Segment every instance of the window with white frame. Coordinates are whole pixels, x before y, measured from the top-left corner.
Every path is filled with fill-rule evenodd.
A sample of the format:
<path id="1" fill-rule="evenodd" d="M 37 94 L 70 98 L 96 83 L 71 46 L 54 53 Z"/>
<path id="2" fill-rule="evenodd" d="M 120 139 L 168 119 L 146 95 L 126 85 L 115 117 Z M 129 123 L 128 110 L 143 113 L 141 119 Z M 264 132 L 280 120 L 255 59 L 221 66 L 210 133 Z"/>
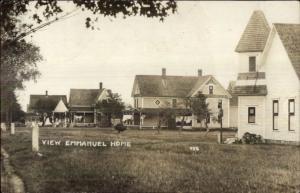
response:
<path id="1" fill-rule="evenodd" d="M 273 112 L 273 130 L 278 130 L 278 124 L 279 108 L 279 101 L 277 100 L 273 100 L 273 108 L 272 106 Z"/>
<path id="2" fill-rule="evenodd" d="M 295 99 L 289 99 L 288 102 L 288 130 L 290 131 L 294 131 L 294 128 L 292 124 L 295 116 Z"/>
<path id="3" fill-rule="evenodd" d="M 138 108 L 138 98 L 135 98 L 134 101 L 134 107 L 137 108 Z"/>
<path id="4" fill-rule="evenodd" d="M 248 123 L 255 123 L 256 110 L 255 107 L 248 107 Z"/>
<path id="5" fill-rule="evenodd" d="M 256 70 L 256 57 L 254 56 L 250 56 L 249 59 L 249 72 L 255 72 Z"/>

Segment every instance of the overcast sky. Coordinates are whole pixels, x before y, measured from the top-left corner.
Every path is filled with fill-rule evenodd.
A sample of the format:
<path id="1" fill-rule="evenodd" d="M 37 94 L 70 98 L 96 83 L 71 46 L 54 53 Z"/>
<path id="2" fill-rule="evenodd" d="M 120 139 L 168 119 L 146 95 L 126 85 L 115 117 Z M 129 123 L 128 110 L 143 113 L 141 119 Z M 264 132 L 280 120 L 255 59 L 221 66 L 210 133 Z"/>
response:
<path id="1" fill-rule="evenodd" d="M 80 10 L 76 12 L 74 16 L 59 22 L 55 23 L 27 38 L 30 41 L 39 46 L 44 60 L 37 65 L 42 75 L 37 82 L 26 82 L 26 89 L 17 93 L 20 102 L 24 110 L 29 102 L 29 94 L 44 94 L 46 89 L 51 94 L 64 94 L 69 97 L 70 88 L 98 88 L 99 82 L 103 82 L 103 86 L 121 94 L 124 101 L 128 103 L 132 103 L 131 92 L 134 76 L 138 74 L 146 74 L 161 75 L 161 68 L 166 67 L 168 75 L 197 75 L 197 70 L 202 69 L 204 74 L 214 75 L 226 88 L 229 80 L 235 80 L 237 73 L 237 54 L 233 51 L 253 11 L 259 9 L 263 11 L 269 23 L 300 23 L 300 9 L 298 1 L 286 2 L 275 1 L 261 2 L 232 2 L 228 1 L 206 2 L 183 1 L 178 3 L 178 13 L 168 16 L 163 23 L 156 19 L 149 19 L 142 17 L 135 17 L 124 19 L 112 19 L 100 17 L 98 24 L 100 30 L 93 30 L 86 29 L 84 23 L 87 13 Z M 63 2 L 63 8 L 70 11 L 74 8 L 71 2 Z"/>

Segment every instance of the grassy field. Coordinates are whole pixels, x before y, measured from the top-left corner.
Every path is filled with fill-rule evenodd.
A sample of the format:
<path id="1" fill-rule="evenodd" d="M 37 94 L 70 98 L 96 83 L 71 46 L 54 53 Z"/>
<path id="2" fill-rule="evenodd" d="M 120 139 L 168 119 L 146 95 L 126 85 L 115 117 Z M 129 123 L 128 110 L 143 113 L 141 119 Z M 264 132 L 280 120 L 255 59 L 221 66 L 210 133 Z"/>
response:
<path id="1" fill-rule="evenodd" d="M 11 161 L 18 173 L 24 180 L 27 192 L 141 192 L 247 192 L 294 193 L 300 190 L 300 148 L 295 146 L 269 145 L 220 145 L 216 143 L 217 137 L 215 132 L 210 133 L 185 131 L 180 133 L 176 131 L 163 131 L 159 134 L 151 130 L 140 131 L 136 130 L 129 130 L 119 134 L 115 131 L 110 129 L 56 129 L 44 128 L 40 130 L 41 139 L 73 140 L 122 141 L 131 141 L 131 147 L 78 147 L 50 146 L 40 145 L 40 152 L 44 155 L 40 158 L 31 152 L 31 138 L 30 130 L 24 128 L 17 131 L 16 135 L 12 136 L 6 133 L 2 133 L 1 144 L 10 154 Z M 191 146 L 199 148 L 199 151 L 190 151 Z M 235 133 L 225 132 L 226 137 L 233 136 Z"/>

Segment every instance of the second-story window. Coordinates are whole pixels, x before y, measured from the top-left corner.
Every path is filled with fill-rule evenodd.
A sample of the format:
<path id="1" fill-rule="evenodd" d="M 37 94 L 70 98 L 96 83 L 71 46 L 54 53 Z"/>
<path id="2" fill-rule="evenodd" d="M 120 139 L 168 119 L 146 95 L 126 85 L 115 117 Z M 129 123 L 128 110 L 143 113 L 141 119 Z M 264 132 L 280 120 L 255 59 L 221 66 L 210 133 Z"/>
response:
<path id="1" fill-rule="evenodd" d="M 254 56 L 250 56 L 249 59 L 249 72 L 255 72 L 256 70 L 256 57 Z"/>
<path id="2" fill-rule="evenodd" d="M 277 100 L 273 100 L 273 130 L 278 130 L 278 123 L 279 107 L 279 101 Z"/>
<path id="3" fill-rule="evenodd" d="M 138 98 L 135 98 L 134 100 L 134 104 L 135 108 L 138 108 Z"/>
<path id="4" fill-rule="evenodd" d="M 176 108 L 177 106 L 177 99 L 172 99 L 172 108 Z"/>
<path id="5" fill-rule="evenodd" d="M 213 86 L 211 84 L 209 87 L 209 94 L 213 94 Z"/>

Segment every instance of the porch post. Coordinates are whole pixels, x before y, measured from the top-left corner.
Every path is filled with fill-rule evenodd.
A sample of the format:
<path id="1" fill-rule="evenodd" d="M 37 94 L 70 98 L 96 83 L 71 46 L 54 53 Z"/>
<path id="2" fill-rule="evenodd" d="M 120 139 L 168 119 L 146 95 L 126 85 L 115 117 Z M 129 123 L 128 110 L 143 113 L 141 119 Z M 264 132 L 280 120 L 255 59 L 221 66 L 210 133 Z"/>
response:
<path id="1" fill-rule="evenodd" d="M 67 126 L 66 117 L 66 112 L 63 114 L 65 115 L 64 119 L 64 123 L 65 127 Z"/>
<path id="2" fill-rule="evenodd" d="M 141 117 L 142 113 L 140 111 L 140 120 L 139 129 L 142 129 L 142 118 Z"/>
<path id="3" fill-rule="evenodd" d="M 54 117 L 54 110 L 52 113 L 52 127 L 56 127 Z"/>
<path id="4" fill-rule="evenodd" d="M 134 120 L 134 110 L 132 113 L 132 125 L 135 125 Z"/>
<path id="5" fill-rule="evenodd" d="M 85 112 L 83 112 L 83 123 L 85 123 Z"/>
<path id="6" fill-rule="evenodd" d="M 96 108 L 95 110 L 94 108 L 94 123 L 96 127 L 97 119 Z"/>

